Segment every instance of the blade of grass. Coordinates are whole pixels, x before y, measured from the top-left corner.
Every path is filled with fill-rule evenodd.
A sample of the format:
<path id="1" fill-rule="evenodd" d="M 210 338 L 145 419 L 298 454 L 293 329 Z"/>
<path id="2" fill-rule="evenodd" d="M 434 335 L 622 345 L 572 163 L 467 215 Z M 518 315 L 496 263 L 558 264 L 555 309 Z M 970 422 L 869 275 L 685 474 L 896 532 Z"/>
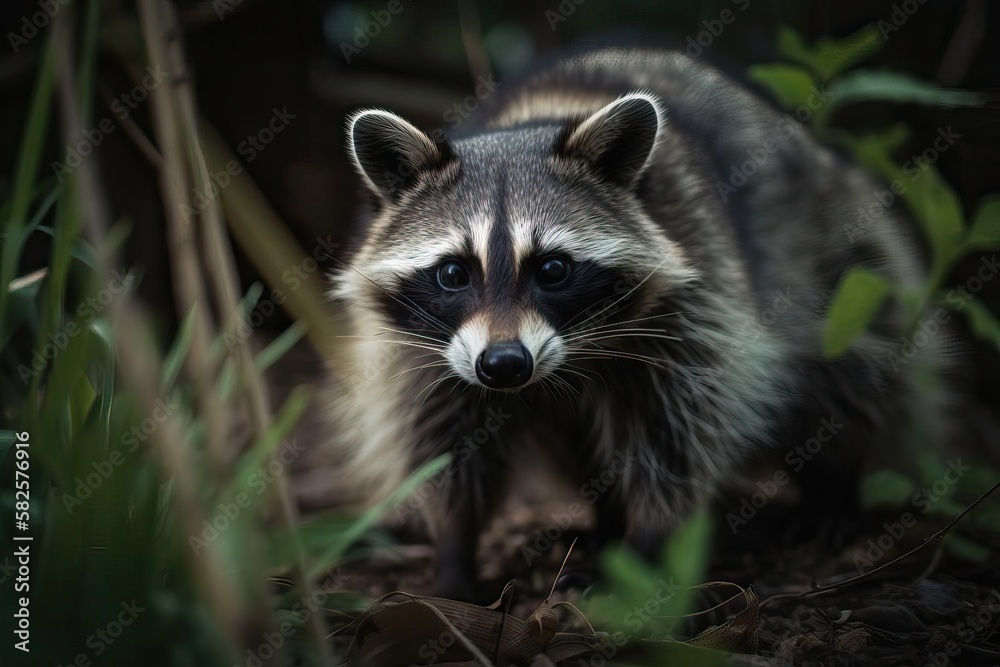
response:
<path id="1" fill-rule="evenodd" d="M 264 467 L 283 438 L 291 429 L 305 411 L 309 401 L 308 391 L 299 386 L 292 392 L 267 429 L 241 458 L 232 481 L 223 491 L 221 495 L 223 499 L 233 498 L 240 493 L 249 491 L 249 480 L 260 468 Z"/>
<path id="2" fill-rule="evenodd" d="M 164 392 L 173 385 L 177 378 L 189 350 L 193 334 L 194 324 L 193 320 L 196 316 L 196 311 L 192 308 L 183 319 L 173 344 L 165 357 L 162 369 L 160 387 Z"/>
<path id="3" fill-rule="evenodd" d="M 412 475 L 390 496 L 367 511 L 345 531 L 340 531 L 330 536 L 329 546 L 313 563 L 308 572 L 310 580 L 314 580 L 332 568 L 350 545 L 373 528 L 376 523 L 395 505 L 401 502 L 428 479 L 443 469 L 451 459 L 451 454 L 445 454 L 434 459 Z"/>
<path id="4" fill-rule="evenodd" d="M 12 190 L 10 211 L 5 231 L 8 236 L 0 247 L 0 318 L 6 317 L 6 288 L 16 273 L 23 241 L 22 234 L 36 182 L 38 169 L 44 148 L 55 81 L 55 52 L 51 33 L 46 36 L 39 71 L 28 112 L 28 119 L 14 172 L 14 182 Z"/>
<path id="5" fill-rule="evenodd" d="M 295 322 L 270 343 L 266 348 L 256 355 L 255 362 L 256 367 L 259 372 L 263 372 L 286 354 L 306 333 L 306 327 L 300 323 Z"/>
<path id="6" fill-rule="evenodd" d="M 307 256 L 256 186 L 246 170 L 232 178 L 228 187 L 222 191 L 221 199 L 229 229 L 236 241 L 260 271 L 269 286 L 282 286 L 282 272 L 299 263 Z M 337 336 L 343 332 L 331 322 L 325 296 L 316 281 L 303 281 L 297 290 L 286 290 L 287 299 L 282 305 L 291 316 L 307 326 L 310 340 L 317 349 L 333 357 L 338 351 L 336 344 Z M 236 160 L 235 156 L 211 125 L 203 122 L 199 128 L 199 134 L 209 168 L 214 172 L 225 168 L 227 164 Z"/>

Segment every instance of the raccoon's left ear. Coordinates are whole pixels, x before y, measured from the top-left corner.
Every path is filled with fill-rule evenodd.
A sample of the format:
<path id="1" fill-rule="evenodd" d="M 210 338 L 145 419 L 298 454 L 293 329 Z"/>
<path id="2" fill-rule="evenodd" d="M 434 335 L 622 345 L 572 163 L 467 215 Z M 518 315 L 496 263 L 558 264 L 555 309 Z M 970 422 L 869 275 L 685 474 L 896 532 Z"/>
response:
<path id="1" fill-rule="evenodd" d="M 660 101 L 654 94 L 643 92 L 632 92 L 609 104 L 568 130 L 557 150 L 559 156 L 573 158 L 582 158 L 602 176 L 626 188 L 630 188 L 635 185 L 648 163 L 665 118 Z"/>

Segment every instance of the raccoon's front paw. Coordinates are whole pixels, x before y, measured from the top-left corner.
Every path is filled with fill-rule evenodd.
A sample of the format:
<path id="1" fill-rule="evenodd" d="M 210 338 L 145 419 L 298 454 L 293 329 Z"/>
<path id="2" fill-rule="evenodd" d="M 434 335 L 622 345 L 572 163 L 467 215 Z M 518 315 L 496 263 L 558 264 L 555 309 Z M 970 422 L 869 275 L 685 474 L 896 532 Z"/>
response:
<path id="1" fill-rule="evenodd" d="M 475 574 L 463 568 L 451 566 L 441 566 L 436 570 L 432 592 L 433 596 L 465 602 L 476 602 L 478 595 Z"/>
<path id="2" fill-rule="evenodd" d="M 601 571 L 595 567 L 567 566 L 555 582 L 555 590 L 563 593 L 571 591 L 579 591 L 583 593 L 593 586 L 601 581 L 602 577 Z"/>

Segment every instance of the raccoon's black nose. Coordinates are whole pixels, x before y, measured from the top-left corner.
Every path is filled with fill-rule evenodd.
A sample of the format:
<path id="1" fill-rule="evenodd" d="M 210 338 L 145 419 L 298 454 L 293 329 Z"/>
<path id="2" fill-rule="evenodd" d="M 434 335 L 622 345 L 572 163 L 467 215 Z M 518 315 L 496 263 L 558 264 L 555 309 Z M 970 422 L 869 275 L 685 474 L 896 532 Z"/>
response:
<path id="1" fill-rule="evenodd" d="M 531 356 L 527 349 L 518 341 L 502 341 L 490 344 L 476 361 L 476 372 L 480 381 L 488 387 L 496 389 L 506 389 L 518 387 L 526 382 L 532 376 L 533 364 Z"/>

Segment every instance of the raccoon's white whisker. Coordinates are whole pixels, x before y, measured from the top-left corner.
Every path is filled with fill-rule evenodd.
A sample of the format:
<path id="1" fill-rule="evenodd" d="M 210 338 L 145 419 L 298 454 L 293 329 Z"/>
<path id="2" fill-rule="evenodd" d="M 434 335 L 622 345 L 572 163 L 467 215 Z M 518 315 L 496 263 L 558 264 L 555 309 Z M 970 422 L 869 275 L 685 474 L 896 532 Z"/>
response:
<path id="1" fill-rule="evenodd" d="M 402 345 L 427 350 L 433 353 L 442 353 L 446 349 L 443 347 L 433 347 L 427 344 L 410 341 L 388 340 L 382 340 L 372 339 L 371 342 Z"/>
<path id="2" fill-rule="evenodd" d="M 561 396 L 556 394 L 556 386 L 549 383 L 548 378 L 546 378 L 539 382 L 539 385 L 543 392 L 551 398 L 556 401 L 560 400 Z"/>
<path id="3" fill-rule="evenodd" d="M 648 275 L 626 293 L 601 310 L 582 321 L 576 326 L 581 326 L 591 320 L 613 307 L 621 301 L 629 296 L 645 283 L 666 262 L 669 257 L 664 257 L 657 266 L 652 269 Z M 563 328 L 565 328 L 575 317 L 566 323 Z"/>
<path id="4" fill-rule="evenodd" d="M 388 340 L 374 336 L 342 335 L 337 338 L 352 338 L 363 339 L 371 342 L 385 344 L 397 344 L 415 346 L 421 346 L 427 349 L 442 352 L 446 349 L 446 345 L 442 344 L 434 345 L 427 343 L 412 341 Z"/>
<path id="5" fill-rule="evenodd" d="M 642 336 L 659 337 L 679 341 L 683 339 L 666 334 L 664 330 L 660 329 L 646 328 L 623 328 L 592 332 L 583 332 L 563 339 L 569 342 L 574 342 L 580 340 L 598 340 L 605 336 L 631 335 Z"/>
<path id="6" fill-rule="evenodd" d="M 418 371 L 434 367 L 447 367 L 448 363 L 445 361 L 434 361 L 415 367 L 404 370 L 396 374 L 389 378 L 389 381 L 394 381 L 407 373 Z"/>
<path id="7" fill-rule="evenodd" d="M 596 371 L 590 372 L 585 371 L 581 368 L 570 363 L 566 362 L 561 370 L 573 373 L 582 377 L 587 381 L 593 379 L 591 375 L 602 381 L 605 390 L 610 390 L 603 375 Z M 584 388 L 587 392 L 592 401 L 594 396 L 591 393 L 588 384 L 583 384 Z"/>
<path id="8" fill-rule="evenodd" d="M 550 394 L 556 400 L 569 400 L 573 397 L 568 392 L 566 387 L 562 384 L 556 382 L 557 378 L 553 377 L 546 378 L 542 385 Z"/>
<path id="9" fill-rule="evenodd" d="M 631 351 L 604 349 L 606 348 L 579 348 L 571 347 L 567 348 L 569 352 L 594 355 L 607 357 L 612 356 L 623 358 L 633 357 L 639 359 L 660 363 L 665 360 Z"/>
<path id="10" fill-rule="evenodd" d="M 566 380 L 556 375 L 553 375 L 548 378 L 556 386 L 560 386 L 564 387 L 567 393 L 567 398 L 571 398 L 574 395 L 579 395 L 579 390 Z"/>
<path id="11" fill-rule="evenodd" d="M 675 312 L 630 319 L 619 322 L 614 322 L 596 326 L 582 330 L 575 327 L 567 333 L 575 334 L 593 331 L 598 331 L 602 329 L 617 327 L 640 322 L 680 315 L 680 310 Z"/>
<path id="12" fill-rule="evenodd" d="M 555 401 L 561 401 L 565 399 L 572 407 L 571 398 L 564 387 L 557 384 L 555 376 L 549 376 L 539 380 L 539 387 L 550 397 Z"/>
<path id="13" fill-rule="evenodd" d="M 420 334 L 410 331 L 394 329 L 386 327 L 380 327 L 379 330 L 383 332 L 388 332 L 403 335 L 411 336 L 433 342 L 434 343 L 441 344 L 443 348 L 444 346 L 443 342 L 431 336 Z"/>
<path id="14" fill-rule="evenodd" d="M 425 391 L 427 394 L 421 402 L 420 405 L 422 407 L 431 394 L 434 387 L 449 379 L 457 377 L 457 375 L 452 371 L 444 373 L 438 378 L 430 383 L 415 396 L 414 401 L 415 403 Z"/>
<path id="15" fill-rule="evenodd" d="M 565 367 L 560 370 L 580 377 L 589 382 L 594 379 L 592 375 L 578 369 L 578 367 L 568 368 Z"/>
<path id="16" fill-rule="evenodd" d="M 660 333 L 630 333 L 626 332 L 622 333 L 612 332 L 603 335 L 583 337 L 572 341 L 574 343 L 599 341 L 627 337 L 649 338 L 682 342 L 681 338 Z"/>
<path id="17" fill-rule="evenodd" d="M 373 343 L 388 344 L 395 344 L 415 346 L 419 346 L 429 350 L 444 351 L 448 346 L 439 343 L 435 344 L 428 342 L 403 340 L 387 339 L 376 336 L 343 336 L 341 337 L 358 338 L 363 339 Z"/>
<path id="18" fill-rule="evenodd" d="M 548 390 L 557 391 L 563 396 L 564 388 L 557 382 L 561 379 L 554 375 L 549 375 L 538 379 L 538 385 Z M 555 396 L 552 392 L 549 394 Z"/>
<path id="19" fill-rule="evenodd" d="M 569 348 L 569 351 L 578 354 L 589 354 L 589 357 L 573 357 L 577 359 L 624 359 L 637 361 L 648 364 L 657 368 L 667 370 L 667 367 L 661 365 L 660 360 L 640 354 L 620 351 Z"/>
<path id="20" fill-rule="evenodd" d="M 606 333 L 618 331 L 658 332 L 662 333 L 666 331 L 665 329 L 652 327 L 637 327 L 615 326 L 604 326 L 575 332 L 564 337 L 570 340 L 575 338 L 597 333 Z"/>

